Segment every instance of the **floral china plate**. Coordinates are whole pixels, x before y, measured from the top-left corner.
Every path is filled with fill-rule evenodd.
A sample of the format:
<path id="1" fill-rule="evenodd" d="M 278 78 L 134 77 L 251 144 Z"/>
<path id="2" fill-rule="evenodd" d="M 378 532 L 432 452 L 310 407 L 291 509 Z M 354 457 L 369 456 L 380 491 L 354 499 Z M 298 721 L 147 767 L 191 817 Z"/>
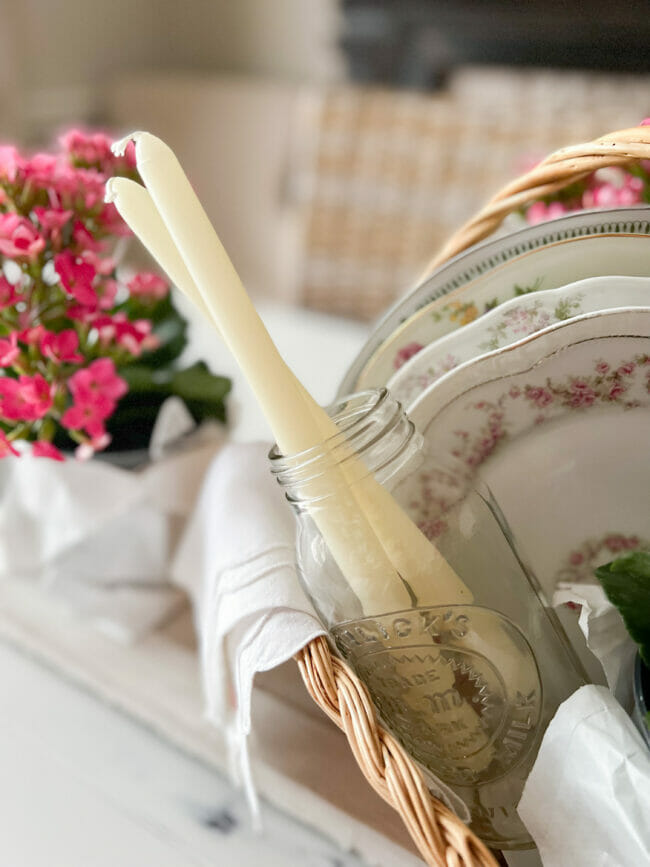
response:
<path id="1" fill-rule="evenodd" d="M 541 289 L 557 288 L 580 279 L 611 274 L 642 276 L 650 275 L 650 207 L 637 207 L 612 210 L 587 211 L 526 228 L 476 246 L 454 258 L 426 281 L 391 308 L 375 329 L 350 368 L 339 389 L 341 394 L 386 384 L 396 369 L 417 351 L 511 298 Z"/>
<path id="2" fill-rule="evenodd" d="M 412 406 L 409 415 L 424 437 L 425 463 L 397 494 L 426 534 L 434 540 L 445 535 L 444 515 L 454 497 L 461 500 L 463 491 L 483 480 L 489 486 L 524 555 L 549 599 L 558 583 L 594 582 L 592 569 L 625 551 L 650 545 L 650 308 L 630 308 L 587 314 L 555 326 L 461 366 L 428 388 Z M 599 673 L 577 624 L 577 613 L 563 607 L 558 613 L 578 654 L 593 677 Z"/>
<path id="3" fill-rule="evenodd" d="M 650 278 L 636 277 L 607 276 L 586 279 L 561 287 L 511 299 L 460 330 L 454 331 L 424 348 L 394 373 L 387 385 L 392 395 L 407 409 L 429 385 L 462 363 L 486 353 L 509 345 L 533 333 L 588 312 L 634 306 L 650 306 Z"/>

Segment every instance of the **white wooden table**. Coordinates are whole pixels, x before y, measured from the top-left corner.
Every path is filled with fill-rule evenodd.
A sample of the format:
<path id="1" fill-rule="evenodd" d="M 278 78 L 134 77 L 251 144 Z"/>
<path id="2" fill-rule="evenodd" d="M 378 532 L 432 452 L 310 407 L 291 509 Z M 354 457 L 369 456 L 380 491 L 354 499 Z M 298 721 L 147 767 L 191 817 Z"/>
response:
<path id="1" fill-rule="evenodd" d="M 255 835 L 244 799 L 222 776 L 184 755 L 141 726 L 8 645 L 0 643 L 0 863 L 5 867 L 196 867 L 224 867 L 230 863 L 239 867 L 359 867 L 362 862 L 273 808 L 262 805 L 263 833 Z"/>

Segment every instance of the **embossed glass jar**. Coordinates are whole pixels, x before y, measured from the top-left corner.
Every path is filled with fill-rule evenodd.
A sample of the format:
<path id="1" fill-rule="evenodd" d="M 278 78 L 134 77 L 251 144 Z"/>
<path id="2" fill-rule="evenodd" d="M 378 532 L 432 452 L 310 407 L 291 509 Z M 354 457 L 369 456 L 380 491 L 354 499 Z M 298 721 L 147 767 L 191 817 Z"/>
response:
<path id="1" fill-rule="evenodd" d="M 452 474 L 422 458 L 422 439 L 397 402 L 383 389 L 352 395 L 329 408 L 340 432 L 322 445 L 294 456 L 282 456 L 275 448 L 270 452 L 271 466 L 298 518 L 297 559 L 302 583 L 338 649 L 368 687 L 382 720 L 423 768 L 451 786 L 470 808 L 472 829 L 492 847 L 507 849 L 531 847 L 532 842 L 515 809 L 545 729 L 559 704 L 584 682 L 585 676 L 556 617 L 540 595 L 538 585 L 517 552 L 509 530 L 488 489 L 464 490 Z M 470 604 L 436 598 L 436 574 L 431 575 L 431 587 L 415 593 L 405 574 L 394 577 L 406 585 L 412 606 L 398 610 L 367 610 L 344 575 L 324 537 L 322 516 L 341 503 L 344 512 L 351 515 L 349 499 L 357 495 L 365 475 L 372 474 L 409 513 L 413 511 L 414 490 L 422 490 L 422 480 L 436 478 L 436 518 L 420 526 L 471 593 Z M 352 449 L 357 458 L 354 478 L 337 471 L 349 461 Z M 376 538 L 389 531 L 385 524 Z"/>

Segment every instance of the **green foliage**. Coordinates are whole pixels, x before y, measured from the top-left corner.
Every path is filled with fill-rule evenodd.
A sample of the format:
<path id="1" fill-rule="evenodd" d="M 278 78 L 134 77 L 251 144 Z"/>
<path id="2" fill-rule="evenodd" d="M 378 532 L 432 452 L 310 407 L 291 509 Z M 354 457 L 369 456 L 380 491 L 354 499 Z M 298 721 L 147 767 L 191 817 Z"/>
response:
<path id="1" fill-rule="evenodd" d="M 596 576 L 601 583 L 610 601 L 620 611 L 631 638 L 639 645 L 640 655 L 646 665 L 650 667 L 650 552 L 635 551 L 595 570 Z"/>
<path id="2" fill-rule="evenodd" d="M 164 401 L 172 395 L 182 399 L 197 424 L 205 420 L 212 419 L 222 422 L 226 421 L 226 410 L 225 399 L 231 387 L 231 381 L 224 377 L 212 374 L 204 362 L 197 362 L 190 367 L 177 371 L 173 366 L 151 367 L 146 364 L 131 364 L 119 369 L 119 373 L 128 383 L 129 391 L 120 401 L 109 423 L 108 430 L 112 437 L 110 451 L 147 448 L 155 419 Z"/>
<path id="3" fill-rule="evenodd" d="M 134 295 L 123 305 L 130 319 L 147 318 L 153 322 L 153 333 L 159 338 L 159 347 L 118 368 L 118 374 L 128 382 L 129 391 L 120 401 L 107 426 L 112 439 L 109 451 L 147 448 L 154 423 L 161 406 L 168 397 L 176 396 L 182 399 L 197 424 L 209 419 L 226 422 L 225 399 L 231 387 L 231 381 L 224 377 L 212 374 L 204 362 L 198 362 L 185 369 L 178 369 L 177 362 L 187 343 L 187 322 L 176 309 L 170 293 L 152 308 L 150 303 L 145 305 Z"/>

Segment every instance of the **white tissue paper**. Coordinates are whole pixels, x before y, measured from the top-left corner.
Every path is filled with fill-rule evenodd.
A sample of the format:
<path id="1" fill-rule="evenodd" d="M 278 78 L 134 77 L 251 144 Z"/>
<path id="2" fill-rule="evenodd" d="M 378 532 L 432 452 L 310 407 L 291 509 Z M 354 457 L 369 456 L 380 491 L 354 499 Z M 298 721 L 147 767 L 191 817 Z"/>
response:
<path id="1" fill-rule="evenodd" d="M 70 458 L 63 462 L 34 457 L 24 449 L 20 457 L 0 461 L 0 580 L 6 577 L 37 581 L 74 612 L 119 641 L 132 642 L 158 625 L 182 604 L 185 595 L 169 583 L 169 563 L 186 520 L 193 508 L 205 471 L 223 440 L 223 428 L 211 423 L 178 441 L 178 433 L 194 426 L 182 402 L 173 397 L 163 406 L 152 437 L 152 450 L 141 469 L 128 470 L 99 459 L 82 463 Z"/>
<path id="2" fill-rule="evenodd" d="M 173 563 L 173 579 L 193 596 L 200 645 L 202 674 L 208 718 L 226 731 L 231 751 L 231 765 L 235 775 L 243 782 L 255 816 L 257 807 L 249 765 L 247 738 L 251 729 L 251 695 L 255 673 L 279 666 L 324 630 L 298 580 L 295 562 L 295 521 L 280 487 L 270 474 L 268 459 L 269 444 L 227 444 L 216 458 L 207 475 L 203 491 Z M 438 795 L 462 817 L 467 818 L 466 807 L 448 787 L 432 778 L 429 782 Z"/>
<path id="3" fill-rule="evenodd" d="M 585 637 L 589 648 L 602 665 L 608 686 L 626 710 L 632 710 L 632 670 L 637 648 L 629 636 L 621 615 L 608 599 L 601 584 L 577 583 L 561 585 L 554 595 L 552 603 L 556 606 L 567 603 L 580 605 L 579 625 Z"/>
<path id="4" fill-rule="evenodd" d="M 600 585 L 581 583 L 562 586 L 554 595 L 554 605 L 570 602 L 582 605 L 579 622 L 589 647 L 602 664 L 610 688 L 592 685 L 583 687 L 561 705 L 547 730 L 517 810 L 537 844 L 544 867 L 628 867 L 650 864 L 650 752 L 628 715 L 632 702 L 631 694 L 633 663 L 637 649 L 627 633 L 621 615 L 609 601 Z"/>
<path id="5" fill-rule="evenodd" d="M 544 867 L 639 867 L 650 864 L 650 753 L 632 722 L 606 687 L 590 685 L 581 688 L 559 708 L 545 735 L 535 764 L 526 784 L 518 811 L 537 844 Z"/>

